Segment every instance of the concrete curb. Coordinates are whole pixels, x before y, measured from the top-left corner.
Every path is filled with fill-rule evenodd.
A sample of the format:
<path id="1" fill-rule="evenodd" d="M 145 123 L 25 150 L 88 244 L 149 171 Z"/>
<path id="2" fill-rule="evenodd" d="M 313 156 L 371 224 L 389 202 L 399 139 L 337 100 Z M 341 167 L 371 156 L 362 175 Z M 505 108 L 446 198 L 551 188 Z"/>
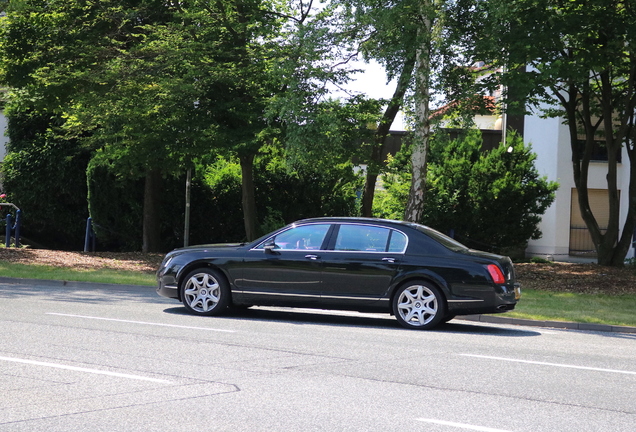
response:
<path id="1" fill-rule="evenodd" d="M 486 323 L 503 324 L 549 328 L 575 330 L 602 332 L 619 333 L 625 333 L 636 334 L 636 327 L 618 326 L 599 324 L 552 321 L 545 321 L 511 318 L 503 316 L 491 315 L 468 315 L 466 316 L 458 316 L 457 319 L 462 320 L 482 322 Z"/>
<path id="2" fill-rule="evenodd" d="M 143 285 L 110 284 L 106 283 L 86 282 L 59 280 L 32 279 L 28 278 L 18 278 L 0 277 L 0 283 L 11 284 L 31 284 L 43 286 L 63 286 L 71 288 L 76 288 L 87 287 L 105 289 L 130 288 L 138 288 L 155 290 L 157 286 Z"/>
<path id="3" fill-rule="evenodd" d="M 467 315 L 456 317 L 460 320 L 489 323 L 561 329 L 616 333 L 623 333 L 636 334 L 636 327 L 604 325 L 600 324 L 581 323 L 554 321 L 543 321 L 512 318 L 496 315 Z M 48 286 L 62 286 L 73 288 L 90 287 L 104 289 L 131 288 L 155 289 L 155 286 L 137 285 L 128 285 L 69 281 L 0 277 L 0 283 L 11 284 L 36 284 Z"/>

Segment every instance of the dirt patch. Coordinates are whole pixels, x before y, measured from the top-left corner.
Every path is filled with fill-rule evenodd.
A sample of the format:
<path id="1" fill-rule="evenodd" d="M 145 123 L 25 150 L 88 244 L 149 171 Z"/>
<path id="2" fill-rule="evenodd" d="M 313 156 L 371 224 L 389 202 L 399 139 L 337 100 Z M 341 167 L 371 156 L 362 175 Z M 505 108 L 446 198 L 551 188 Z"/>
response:
<path id="1" fill-rule="evenodd" d="M 137 252 L 128 252 L 124 253 L 110 252 L 75 252 L 38 249 L 28 249 L 0 248 L 0 261 L 6 261 L 14 263 L 33 264 L 82 269 L 106 269 L 140 271 L 147 273 L 154 273 L 158 268 L 163 258 L 163 254 L 148 254 Z"/>
<path id="2" fill-rule="evenodd" d="M 636 271 L 633 267 L 617 268 L 600 266 L 596 264 L 544 263 L 520 263 L 515 266 L 518 280 L 522 285 L 522 289 L 533 289 L 558 292 L 567 292 L 616 295 L 629 293 L 636 294 Z M 102 268 L 120 270 L 128 270 L 154 273 L 160 264 L 164 254 L 146 254 L 138 252 L 117 253 L 113 252 L 96 252 L 92 253 L 80 252 L 57 251 L 41 249 L 26 249 L 0 248 L 0 261 L 28 264 L 36 264 L 83 269 Z"/>
<path id="3" fill-rule="evenodd" d="M 520 263 L 515 265 L 518 280 L 522 283 L 522 289 L 534 289 L 547 291 L 618 295 L 619 294 L 636 294 L 636 269 L 630 266 L 622 268 L 600 266 L 596 264 L 582 264 L 560 263 L 543 264 L 533 263 Z"/>

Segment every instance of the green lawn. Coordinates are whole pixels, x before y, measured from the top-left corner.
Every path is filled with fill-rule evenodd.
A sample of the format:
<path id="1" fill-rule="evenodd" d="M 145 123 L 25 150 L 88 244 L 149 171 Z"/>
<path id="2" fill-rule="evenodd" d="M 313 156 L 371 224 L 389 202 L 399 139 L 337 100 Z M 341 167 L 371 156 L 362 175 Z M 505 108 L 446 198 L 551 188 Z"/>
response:
<path id="1" fill-rule="evenodd" d="M 615 325 L 636 326 L 636 295 L 623 295 L 615 296 L 588 294 L 558 293 L 526 289 L 523 292 L 521 300 L 514 311 L 504 314 L 508 317 L 539 320 L 562 321 Z M 78 270 L 39 265 L 14 264 L 0 261 L 0 275 L 5 277 L 60 280 L 105 283 L 152 286 L 156 284 L 154 275 L 141 272 L 104 269 L 96 270 Z"/>
<path id="2" fill-rule="evenodd" d="M 41 265 L 32 265 L 11 263 L 0 261 L 0 276 L 18 278 L 42 279 L 105 283 L 136 285 L 156 285 L 155 275 L 146 273 L 133 271 L 122 271 L 110 269 L 84 270 L 71 269 Z"/>
<path id="3" fill-rule="evenodd" d="M 527 289 L 523 291 L 521 300 L 514 311 L 506 313 L 508 317 L 541 320 L 565 321 L 600 324 L 632 326 L 636 326 L 636 295 L 630 294 L 612 296 L 596 294 L 583 294 L 550 292 Z"/>

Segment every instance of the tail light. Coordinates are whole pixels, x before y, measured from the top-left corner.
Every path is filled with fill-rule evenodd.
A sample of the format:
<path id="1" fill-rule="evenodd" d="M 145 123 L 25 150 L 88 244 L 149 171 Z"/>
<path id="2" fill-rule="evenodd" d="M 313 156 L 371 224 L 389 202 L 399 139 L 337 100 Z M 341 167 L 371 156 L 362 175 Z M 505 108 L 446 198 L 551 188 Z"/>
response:
<path id="1" fill-rule="evenodd" d="M 505 278 L 501 270 L 497 265 L 491 264 L 487 265 L 487 269 L 492 279 L 495 284 L 504 284 L 505 282 Z"/>

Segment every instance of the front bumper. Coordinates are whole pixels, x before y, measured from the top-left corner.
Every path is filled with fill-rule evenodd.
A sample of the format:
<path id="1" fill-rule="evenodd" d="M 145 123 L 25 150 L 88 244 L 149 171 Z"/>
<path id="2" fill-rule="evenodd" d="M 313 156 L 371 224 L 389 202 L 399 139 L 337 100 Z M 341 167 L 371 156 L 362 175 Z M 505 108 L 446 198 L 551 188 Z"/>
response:
<path id="1" fill-rule="evenodd" d="M 175 299 L 179 299 L 178 288 L 177 284 L 171 285 L 167 285 L 159 281 L 156 291 L 159 295 L 163 297 Z"/>

